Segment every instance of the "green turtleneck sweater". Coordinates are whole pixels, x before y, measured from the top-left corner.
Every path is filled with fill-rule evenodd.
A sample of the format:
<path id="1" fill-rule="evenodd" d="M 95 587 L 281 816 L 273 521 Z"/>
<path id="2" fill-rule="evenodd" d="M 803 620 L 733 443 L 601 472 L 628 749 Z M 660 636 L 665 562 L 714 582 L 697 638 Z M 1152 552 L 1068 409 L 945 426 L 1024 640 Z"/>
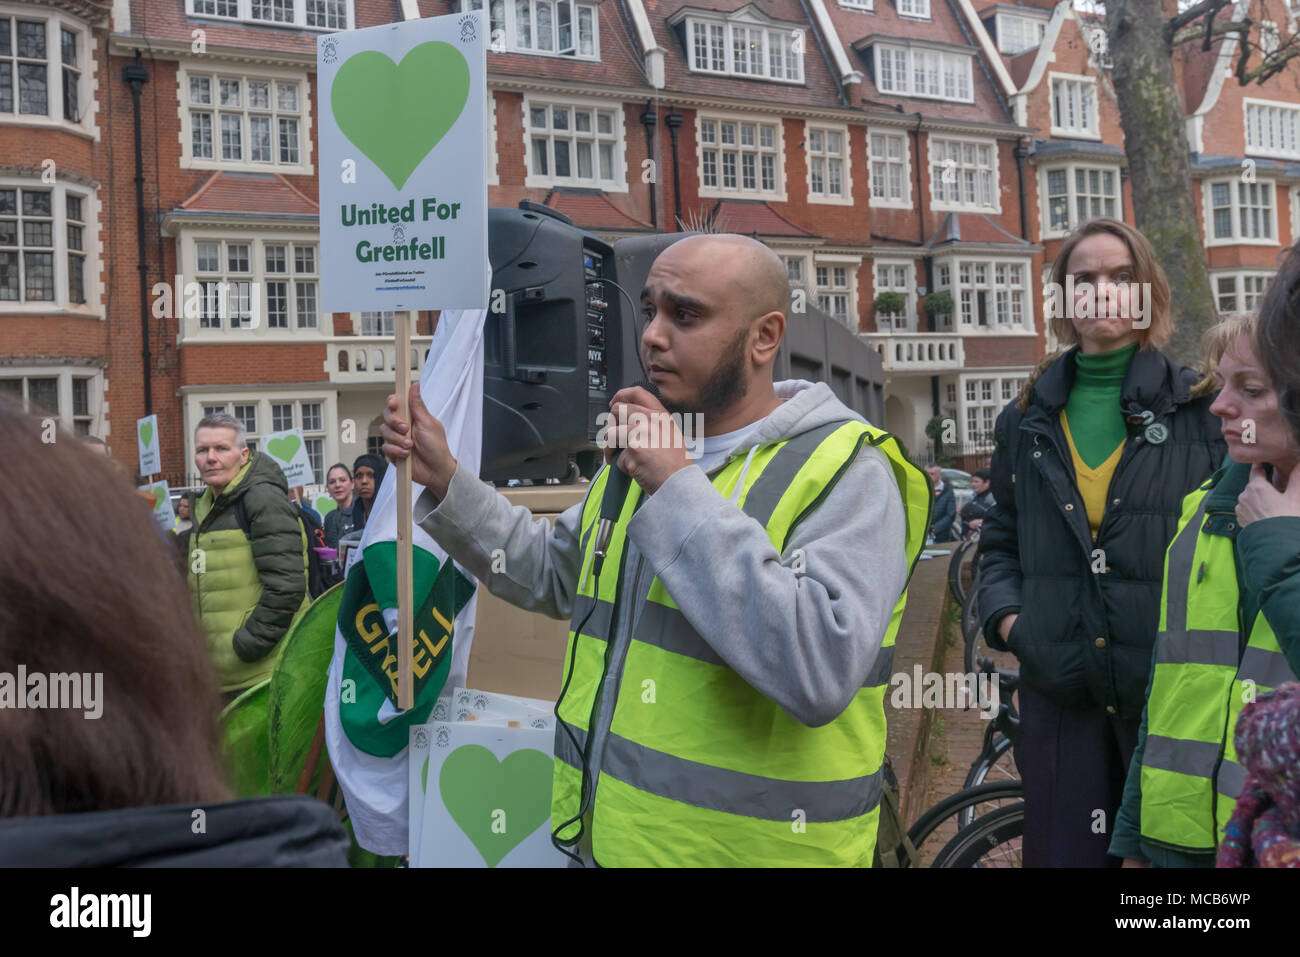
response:
<path id="1" fill-rule="evenodd" d="M 1111 352 L 1086 354 L 1080 351 L 1075 354 L 1076 377 L 1064 410 L 1072 443 L 1083 462 L 1090 468 L 1096 468 L 1105 462 L 1126 439 L 1126 426 L 1120 408 L 1120 398 L 1123 383 L 1138 345 L 1133 343 Z"/>

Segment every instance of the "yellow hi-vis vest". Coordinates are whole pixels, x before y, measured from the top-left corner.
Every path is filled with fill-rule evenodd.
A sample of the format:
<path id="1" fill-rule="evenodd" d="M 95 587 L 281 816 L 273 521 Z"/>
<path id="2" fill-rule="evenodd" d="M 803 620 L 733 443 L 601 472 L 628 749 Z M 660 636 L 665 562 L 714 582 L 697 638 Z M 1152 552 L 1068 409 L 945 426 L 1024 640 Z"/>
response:
<path id="1" fill-rule="evenodd" d="M 1144 840 L 1185 852 L 1214 853 L 1242 789 L 1246 772 L 1236 759 L 1234 733 L 1239 713 L 1257 694 L 1296 679 L 1263 612 L 1257 614 L 1253 624 L 1241 622 L 1233 538 L 1205 531 L 1207 497 L 1215 486 L 1214 480 L 1185 497 L 1179 528 L 1167 552 L 1164 590 L 1151 693 L 1147 704 L 1148 728 L 1141 770 L 1141 835 Z M 1243 649 L 1240 636 L 1247 627 L 1250 635 Z"/>
<path id="2" fill-rule="evenodd" d="M 884 699 L 907 588 L 898 597 L 874 670 L 843 713 L 823 727 L 809 727 L 792 719 L 725 664 L 696 629 L 708 632 L 709 619 L 687 620 L 657 577 L 632 620 L 632 634 L 623 663 L 613 663 L 618 601 L 636 598 L 639 569 L 623 568 L 627 527 L 642 491 L 634 483 L 609 542 L 597 595 L 592 567 L 600 505 L 608 473 L 606 468 L 591 485 L 582 514 L 583 563 L 571 628 L 590 616 L 580 635 L 571 630 L 565 663 L 569 683 L 558 708 L 551 822 L 553 829 L 579 814 L 589 730 L 600 709 L 598 692 L 608 668 L 621 672 L 616 701 L 599 771 L 595 801 L 582 825 L 590 827 L 593 858 L 601 866 L 710 866 L 871 865 L 877 830 L 886 729 Z M 821 502 L 867 441 L 887 454 L 905 503 L 909 574 L 923 548 L 934 496 L 927 476 L 907 459 L 892 435 L 855 420 L 845 419 L 756 450 L 746 472 L 744 455 L 733 459 L 710 479 L 720 494 L 729 498 L 745 473 L 737 505 L 764 527 L 774 548 L 781 554 L 795 525 Z M 559 832 L 560 839 L 577 839 L 581 825 L 575 821 Z M 654 688 L 653 706 L 642 700 L 647 688 Z M 577 739 L 575 750 L 564 724 Z"/>

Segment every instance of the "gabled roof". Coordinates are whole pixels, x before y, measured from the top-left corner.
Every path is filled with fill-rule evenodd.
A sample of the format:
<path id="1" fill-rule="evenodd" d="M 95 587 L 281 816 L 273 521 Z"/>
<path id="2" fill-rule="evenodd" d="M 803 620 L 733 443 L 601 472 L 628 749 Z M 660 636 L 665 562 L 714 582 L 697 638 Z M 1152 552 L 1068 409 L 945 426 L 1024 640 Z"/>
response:
<path id="1" fill-rule="evenodd" d="M 731 200 L 718 200 L 708 213 L 716 231 L 748 235 L 794 237 L 812 237 L 814 234 L 790 222 L 765 201 Z"/>
<path id="2" fill-rule="evenodd" d="M 557 187 L 547 195 L 544 204 L 566 215 L 580 228 L 626 231 L 654 231 L 651 224 L 627 214 L 612 202 L 607 195 L 598 190 Z"/>
<path id="3" fill-rule="evenodd" d="M 291 184 L 285 177 L 274 173 L 253 173 L 216 171 L 178 208 L 190 212 L 204 212 L 250 214 L 265 218 L 285 216 L 317 217 L 320 213 L 318 204 Z"/>
<path id="4" fill-rule="evenodd" d="M 1015 247 L 1028 253 L 1038 250 L 1038 246 L 1008 232 L 984 214 L 970 213 L 948 213 L 936 231 L 924 244 L 931 249 L 947 246 L 958 245 L 1000 246 Z"/>

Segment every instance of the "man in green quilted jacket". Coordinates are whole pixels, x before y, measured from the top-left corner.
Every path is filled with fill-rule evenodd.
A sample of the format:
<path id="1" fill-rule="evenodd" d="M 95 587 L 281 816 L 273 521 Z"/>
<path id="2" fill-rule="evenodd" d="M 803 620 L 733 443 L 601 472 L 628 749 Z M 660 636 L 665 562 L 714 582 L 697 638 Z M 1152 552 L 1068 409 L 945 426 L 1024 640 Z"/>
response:
<path id="1" fill-rule="evenodd" d="M 260 452 L 249 452 L 242 422 L 224 413 L 205 416 L 195 430 L 195 463 L 206 489 L 194 505 L 190 535 L 188 579 L 192 605 L 206 637 L 223 693 L 230 698 L 271 676 L 277 645 L 308 602 L 306 540 L 287 493 L 287 484 L 276 461 Z"/>

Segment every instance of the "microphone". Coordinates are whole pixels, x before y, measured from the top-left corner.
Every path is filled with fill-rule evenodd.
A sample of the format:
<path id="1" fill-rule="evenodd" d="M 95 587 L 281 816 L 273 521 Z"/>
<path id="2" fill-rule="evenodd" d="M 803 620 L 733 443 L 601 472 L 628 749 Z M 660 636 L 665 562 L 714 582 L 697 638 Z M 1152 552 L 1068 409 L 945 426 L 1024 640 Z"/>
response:
<path id="1" fill-rule="evenodd" d="M 609 464 L 609 473 L 600 506 L 599 521 L 596 536 L 594 566 L 593 571 L 598 578 L 612 532 L 625 503 L 631 485 L 631 477 L 616 466 L 622 450 L 617 448 Z M 630 387 L 639 387 L 655 392 L 651 385 L 644 380 L 639 380 Z"/>

